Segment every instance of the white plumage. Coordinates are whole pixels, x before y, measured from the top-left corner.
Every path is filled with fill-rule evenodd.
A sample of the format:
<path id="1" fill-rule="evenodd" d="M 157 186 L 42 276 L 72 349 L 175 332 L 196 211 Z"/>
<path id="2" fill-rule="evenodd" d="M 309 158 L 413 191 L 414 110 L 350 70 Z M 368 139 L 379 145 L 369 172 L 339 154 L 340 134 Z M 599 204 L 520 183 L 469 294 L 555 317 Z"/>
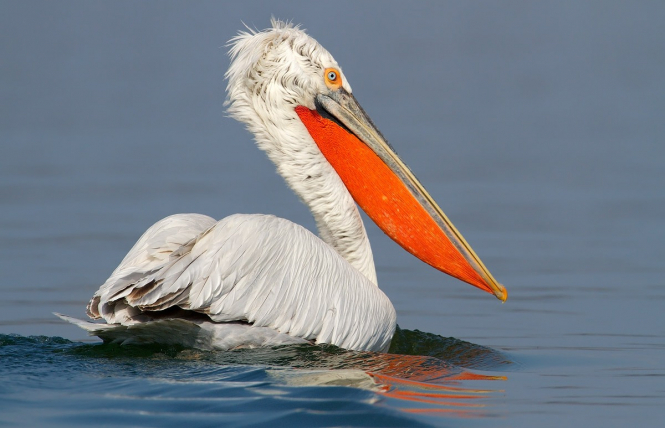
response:
<path id="1" fill-rule="evenodd" d="M 330 343 L 349 349 L 383 350 L 387 348 L 395 328 L 396 316 L 390 301 L 376 286 L 376 275 L 370 245 L 357 207 L 337 175 L 319 151 L 293 110 L 298 104 L 314 108 L 315 91 L 326 88 L 322 80 L 307 76 L 319 76 L 326 67 L 339 67 L 330 54 L 301 30 L 279 21 L 273 21 L 273 28 L 259 33 L 242 33 L 231 42 L 232 65 L 227 73 L 229 114 L 246 124 L 255 137 L 258 146 L 265 151 L 290 186 L 312 210 L 321 235 L 331 247 L 303 228 L 286 220 L 260 215 L 235 215 L 216 222 L 212 218 L 196 214 L 174 215 L 160 221 L 147 230 L 107 281 L 95 294 L 88 307 L 89 316 L 102 319 L 111 324 L 130 325 L 154 319 L 142 312 L 167 309 L 174 306 L 207 314 L 215 322 L 241 321 L 319 343 Z M 212 348 L 225 349 L 230 345 L 215 340 Z M 223 332 L 228 329 L 223 325 L 207 326 Z M 108 329 L 96 333 L 110 338 Z M 232 346 L 259 344 L 233 342 Z M 137 340 L 123 339 L 126 344 Z"/>
<path id="2" fill-rule="evenodd" d="M 196 214 L 180 214 L 165 218 L 147 230 L 107 281 L 95 294 L 88 307 L 91 318 L 104 318 L 107 323 L 129 326 L 154 320 L 157 315 L 151 313 L 175 307 L 204 314 L 217 323 L 243 321 L 255 327 L 263 327 L 292 336 L 322 343 L 332 343 L 350 349 L 383 349 L 388 345 L 395 326 L 395 312 L 387 297 L 373 284 L 336 253 L 332 248 L 300 226 L 278 217 L 261 215 L 234 215 L 217 222 L 211 218 Z M 205 322 L 206 328 L 217 331 L 218 336 L 245 334 L 244 324 L 216 324 Z M 208 347 L 224 350 L 228 345 L 218 341 Z M 112 332 L 103 329 L 98 332 L 107 336 Z M 234 346 L 249 344 L 232 342 Z M 189 321 L 201 323 L 195 318 Z"/>
<path id="3" fill-rule="evenodd" d="M 328 343 L 354 350 L 387 350 L 396 325 L 396 313 L 390 301 L 378 287 L 371 248 L 359 211 L 345 183 L 319 146 L 296 109 L 306 108 L 313 114 L 331 117 L 320 126 L 346 130 L 340 138 L 366 143 L 405 184 L 416 208 L 406 222 L 424 210 L 442 227 L 434 237 L 431 227 L 424 231 L 426 245 L 436 245 L 436 239 L 450 239 L 476 271 L 478 262 L 463 251 L 468 245 L 455 230 L 421 186 L 399 161 L 351 94 L 351 88 L 332 56 L 301 29 L 275 20 L 272 28 L 261 32 L 240 33 L 231 43 L 232 63 L 227 73 L 228 113 L 246 125 L 260 147 L 275 164 L 280 175 L 313 212 L 321 239 L 291 221 L 263 215 L 234 215 L 219 221 L 199 214 L 183 214 L 167 217 L 148 229 L 90 301 L 87 313 L 92 319 L 103 319 L 107 324 L 95 324 L 61 316 L 105 340 L 121 343 L 176 343 L 206 349 L 228 349 L 240 346 L 260 346 L 303 342 Z M 391 237 L 422 259 L 410 240 L 421 231 L 411 225 L 405 228 L 406 243 L 401 242 L 394 225 L 388 220 Z M 366 183 L 359 186 L 386 201 L 391 189 L 368 189 Z M 382 227 L 382 213 L 372 218 Z M 462 275 L 453 272 L 456 276 L 473 283 Z"/>
<path id="4" fill-rule="evenodd" d="M 299 104 L 314 110 L 316 93 L 328 90 L 321 76 L 326 68 L 334 67 L 342 73 L 341 67 L 325 49 L 303 31 L 279 21 L 273 21 L 273 28 L 259 33 L 242 33 L 232 40 L 231 54 L 233 61 L 227 73 L 228 110 L 232 117 L 246 124 L 247 129 L 254 135 L 258 147 L 265 151 L 289 186 L 311 210 L 316 222 L 320 237 L 339 252 L 343 257 L 376 284 L 377 280 L 370 244 L 356 204 L 335 171 L 314 142 L 294 110 Z M 342 74 L 343 88 L 351 94 L 351 87 Z"/>

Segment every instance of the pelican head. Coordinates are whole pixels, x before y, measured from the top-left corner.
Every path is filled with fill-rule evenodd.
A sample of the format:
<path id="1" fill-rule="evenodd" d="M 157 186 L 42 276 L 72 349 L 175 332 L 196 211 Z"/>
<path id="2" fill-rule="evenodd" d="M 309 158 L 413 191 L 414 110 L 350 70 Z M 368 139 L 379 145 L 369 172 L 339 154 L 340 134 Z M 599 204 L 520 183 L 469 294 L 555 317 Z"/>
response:
<path id="1" fill-rule="evenodd" d="M 317 42 L 296 26 L 273 19 L 272 28 L 259 32 L 243 32 L 232 40 L 230 52 L 232 63 L 226 75 L 228 82 L 228 110 L 231 116 L 244 123 L 253 134 L 259 147 L 266 152 L 288 184 L 312 210 L 323 239 L 337 249 L 354 264 L 353 242 L 363 239 L 348 233 L 334 233 L 334 228 L 345 228 L 344 221 L 361 221 L 354 204 L 351 214 L 332 208 L 350 196 L 388 236 L 409 252 L 437 269 L 495 295 L 504 302 L 508 296 L 505 288 L 495 280 L 479 258 L 417 179 L 400 159 L 355 99 L 348 80 L 334 58 Z M 369 257 L 372 267 L 362 272 L 376 283 L 370 250 Z M 346 255 L 340 248 L 351 248 Z M 359 269 L 363 271 L 363 262 L 359 261 Z M 339 240 L 348 240 L 346 247 Z"/>

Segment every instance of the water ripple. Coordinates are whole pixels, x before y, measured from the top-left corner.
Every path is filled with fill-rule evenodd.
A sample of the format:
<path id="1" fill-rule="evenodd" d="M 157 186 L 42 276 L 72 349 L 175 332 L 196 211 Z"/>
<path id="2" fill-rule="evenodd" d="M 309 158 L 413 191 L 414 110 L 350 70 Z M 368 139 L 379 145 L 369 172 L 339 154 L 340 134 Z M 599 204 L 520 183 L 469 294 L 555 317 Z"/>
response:
<path id="1" fill-rule="evenodd" d="M 305 345 L 217 352 L 209 352 L 170 346 L 122 346 L 110 344 L 83 344 L 56 337 L 0 335 L 1 377 L 8 380 L 0 389 L 0 423 L 11 425 L 38 425 L 65 426 L 88 425 L 91 418 L 114 425 L 147 425 L 174 426 L 183 424 L 249 426 L 283 424 L 291 426 L 346 425 L 352 417 L 354 426 L 426 426 L 430 417 L 487 417 L 487 399 L 497 390 L 473 387 L 473 382 L 503 380 L 504 376 L 486 376 L 440 359 L 444 355 L 467 367 L 498 368 L 512 364 L 502 353 L 470 343 L 416 331 L 399 330 L 391 350 L 402 354 L 347 351 L 333 346 L 315 346 Z"/>

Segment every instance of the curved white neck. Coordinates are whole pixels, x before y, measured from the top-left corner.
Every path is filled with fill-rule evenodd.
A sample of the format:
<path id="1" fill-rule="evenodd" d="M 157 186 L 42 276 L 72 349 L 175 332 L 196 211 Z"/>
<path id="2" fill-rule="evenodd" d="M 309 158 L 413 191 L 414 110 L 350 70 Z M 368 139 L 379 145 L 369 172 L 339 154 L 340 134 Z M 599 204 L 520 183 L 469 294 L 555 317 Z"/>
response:
<path id="1" fill-rule="evenodd" d="M 321 239 L 332 247 L 346 260 L 374 284 L 378 285 L 371 246 L 358 209 L 353 199 L 336 172 L 326 159 L 293 109 L 285 109 L 272 112 L 273 120 L 260 120 L 261 114 L 248 116 L 235 115 L 247 123 L 248 130 L 254 133 L 257 144 L 277 166 L 277 170 L 291 188 L 310 209 L 315 219 Z"/>
<path id="2" fill-rule="evenodd" d="M 264 150 L 277 167 L 278 172 L 292 189 L 309 208 L 314 216 L 321 239 L 332 247 L 345 259 L 373 283 L 377 286 L 377 277 L 370 243 L 361 216 L 353 199 L 338 175 L 320 151 L 302 123 L 294 112 L 293 120 L 281 122 L 289 125 L 278 127 L 264 122 L 262 127 L 251 127 L 259 147 Z"/>
<path id="3" fill-rule="evenodd" d="M 377 277 L 370 243 L 361 217 L 355 202 L 337 174 L 318 149 L 305 155 L 302 161 L 298 158 L 286 160 L 282 159 L 278 164 L 278 171 L 285 179 L 289 185 L 310 209 L 315 219 L 321 239 L 332 247 L 353 266 L 377 286 Z"/>
<path id="4" fill-rule="evenodd" d="M 371 246 L 358 209 L 352 197 L 333 168 L 323 155 L 292 107 L 267 111 L 244 108 L 246 104 L 236 101 L 229 110 L 234 117 L 246 123 L 248 130 L 254 134 L 258 147 L 265 151 L 289 186 L 310 209 L 315 219 L 321 239 L 332 247 L 346 260 L 374 284 L 378 285 Z"/>
<path id="5" fill-rule="evenodd" d="M 323 155 L 296 113 L 295 108 L 301 104 L 314 109 L 314 99 L 318 90 L 325 90 L 325 86 L 315 62 L 327 64 L 338 67 L 330 55 L 313 40 L 297 30 L 289 30 L 239 35 L 232 49 L 233 62 L 227 73 L 228 83 L 228 112 L 236 119 L 246 124 L 248 130 L 253 133 L 258 146 L 266 152 L 288 184 L 310 209 L 315 219 L 321 238 L 373 283 L 378 284 L 370 244 L 357 206 L 343 183 L 333 168 Z"/>

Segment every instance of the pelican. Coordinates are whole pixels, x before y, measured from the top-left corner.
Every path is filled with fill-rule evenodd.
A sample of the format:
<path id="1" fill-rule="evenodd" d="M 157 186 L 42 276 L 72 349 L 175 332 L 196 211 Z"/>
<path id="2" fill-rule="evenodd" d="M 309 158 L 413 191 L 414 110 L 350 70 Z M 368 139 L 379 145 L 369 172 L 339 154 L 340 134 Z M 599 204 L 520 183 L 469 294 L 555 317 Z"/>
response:
<path id="1" fill-rule="evenodd" d="M 396 327 L 396 311 L 387 296 L 379 289 L 371 247 L 358 206 L 395 242 L 422 261 L 443 272 L 495 295 L 502 302 L 508 297 L 505 288 L 499 284 L 415 176 L 393 150 L 354 97 L 349 81 L 330 53 L 298 26 L 273 19 L 271 29 L 241 32 L 229 42 L 231 64 L 226 76 L 228 114 L 243 123 L 289 186 L 312 211 L 320 237 L 287 220 L 268 215 L 235 214 L 220 220 L 197 214 L 177 214 L 158 221 L 145 232 L 87 305 L 87 315 L 93 319 L 103 319 L 106 323 L 88 322 L 56 314 L 107 341 L 122 343 L 178 343 L 205 349 L 227 349 L 293 343 L 326 343 L 353 350 L 387 351 Z"/>

